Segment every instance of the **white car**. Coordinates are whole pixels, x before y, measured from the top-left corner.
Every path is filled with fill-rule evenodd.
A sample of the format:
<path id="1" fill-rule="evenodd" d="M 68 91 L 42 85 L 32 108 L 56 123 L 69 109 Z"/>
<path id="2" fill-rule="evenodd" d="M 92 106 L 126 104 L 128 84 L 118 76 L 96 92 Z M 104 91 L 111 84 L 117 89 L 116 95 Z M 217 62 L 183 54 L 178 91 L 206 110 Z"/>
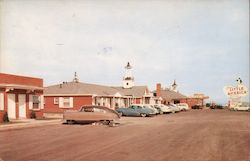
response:
<path id="1" fill-rule="evenodd" d="M 171 110 L 172 108 L 172 113 L 175 113 L 181 111 L 181 109 L 174 104 L 168 104 L 165 106 L 168 106 Z"/>
<path id="2" fill-rule="evenodd" d="M 169 107 L 165 105 L 161 104 L 155 104 L 154 107 L 160 111 L 160 114 L 167 113 L 171 113 L 173 110 Z"/>
<path id="3" fill-rule="evenodd" d="M 189 107 L 187 103 L 179 103 L 175 105 L 181 109 L 181 111 L 185 111 L 189 110 Z"/>
<path id="4" fill-rule="evenodd" d="M 233 110 L 238 111 L 250 111 L 250 105 L 248 104 L 239 104 L 235 106 L 234 105 Z"/>
<path id="5" fill-rule="evenodd" d="M 144 107 L 149 108 L 153 110 L 155 114 L 159 114 L 160 113 L 153 105 L 147 104 L 143 104 Z"/>

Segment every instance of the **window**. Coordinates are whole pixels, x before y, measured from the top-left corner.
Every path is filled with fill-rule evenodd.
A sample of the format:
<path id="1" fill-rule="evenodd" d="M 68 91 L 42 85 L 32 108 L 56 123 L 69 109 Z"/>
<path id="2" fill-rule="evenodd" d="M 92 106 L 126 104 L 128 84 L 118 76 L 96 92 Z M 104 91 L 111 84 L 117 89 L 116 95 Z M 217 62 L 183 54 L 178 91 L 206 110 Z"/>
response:
<path id="1" fill-rule="evenodd" d="M 59 107 L 62 108 L 73 108 L 73 97 L 59 97 Z"/>
<path id="2" fill-rule="evenodd" d="M 102 109 L 97 108 L 93 108 L 94 113 L 95 112 L 106 113 L 106 111 Z"/>
<path id="3" fill-rule="evenodd" d="M 54 104 L 57 105 L 59 104 L 59 99 L 60 98 L 56 97 L 54 99 Z"/>
<path id="4" fill-rule="evenodd" d="M 84 112 L 94 112 L 94 108 L 88 107 L 90 108 L 84 108 Z"/>
<path id="5" fill-rule="evenodd" d="M 33 99 L 33 109 L 39 109 L 39 102 L 40 104 L 39 96 L 35 96 L 34 94 Z"/>
<path id="6" fill-rule="evenodd" d="M 0 110 L 4 110 L 4 97 L 3 93 L 0 93 Z"/>
<path id="7" fill-rule="evenodd" d="M 29 108 L 30 110 L 34 109 L 32 110 L 37 110 L 44 109 L 44 99 L 43 95 L 29 95 Z"/>
<path id="8" fill-rule="evenodd" d="M 63 107 L 70 107 L 70 98 L 64 98 L 63 101 Z"/>

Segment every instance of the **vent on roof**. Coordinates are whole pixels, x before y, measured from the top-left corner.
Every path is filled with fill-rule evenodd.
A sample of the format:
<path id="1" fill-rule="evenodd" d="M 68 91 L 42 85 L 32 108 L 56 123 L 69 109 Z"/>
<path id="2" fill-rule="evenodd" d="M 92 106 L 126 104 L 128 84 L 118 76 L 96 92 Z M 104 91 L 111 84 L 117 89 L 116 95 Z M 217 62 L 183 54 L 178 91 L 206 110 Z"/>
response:
<path id="1" fill-rule="evenodd" d="M 77 72 L 75 72 L 73 82 L 78 83 L 79 81 L 77 74 Z"/>

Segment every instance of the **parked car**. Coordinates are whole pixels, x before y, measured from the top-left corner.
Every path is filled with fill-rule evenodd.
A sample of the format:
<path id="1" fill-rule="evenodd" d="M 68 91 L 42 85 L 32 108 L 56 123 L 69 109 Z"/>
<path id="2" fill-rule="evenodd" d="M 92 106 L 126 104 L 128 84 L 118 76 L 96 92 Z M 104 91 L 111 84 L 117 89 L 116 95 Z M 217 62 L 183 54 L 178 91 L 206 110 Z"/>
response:
<path id="1" fill-rule="evenodd" d="M 153 106 L 154 105 L 146 104 L 141 105 L 144 106 L 146 108 L 148 108 L 152 110 L 155 115 L 160 114 L 160 111 Z"/>
<path id="2" fill-rule="evenodd" d="M 132 105 L 127 108 L 117 108 L 116 111 L 122 116 L 139 116 L 143 117 L 155 115 L 154 111 L 152 109 L 144 107 L 143 105 Z"/>
<path id="3" fill-rule="evenodd" d="M 169 104 L 165 106 L 168 106 L 172 111 L 172 113 L 175 113 L 181 111 L 181 109 L 175 105 L 173 104 Z"/>
<path id="4" fill-rule="evenodd" d="M 63 120 L 69 124 L 78 123 L 85 123 L 102 122 L 108 124 L 112 124 L 114 120 L 116 120 L 120 118 L 120 116 L 116 111 L 111 109 L 107 107 L 101 106 L 83 106 L 79 109 L 81 110 L 66 110 L 63 114 Z"/>
<path id="5" fill-rule="evenodd" d="M 238 104 L 232 108 L 234 109 L 232 110 L 239 111 L 250 111 L 250 105 L 248 104 Z"/>
<path id="6" fill-rule="evenodd" d="M 161 104 L 155 104 L 154 107 L 159 110 L 160 114 L 169 113 L 171 113 L 173 110 L 169 107 L 165 105 Z"/>
<path id="7" fill-rule="evenodd" d="M 190 108 L 195 109 L 202 109 L 202 106 L 197 104 L 198 105 L 194 105 Z"/>
<path id="8" fill-rule="evenodd" d="M 185 111 L 189 110 L 189 107 L 187 103 L 179 103 L 175 105 L 181 109 L 181 111 Z"/>
<path id="9" fill-rule="evenodd" d="M 212 105 L 211 104 L 210 109 L 223 109 L 225 108 L 221 105 Z"/>

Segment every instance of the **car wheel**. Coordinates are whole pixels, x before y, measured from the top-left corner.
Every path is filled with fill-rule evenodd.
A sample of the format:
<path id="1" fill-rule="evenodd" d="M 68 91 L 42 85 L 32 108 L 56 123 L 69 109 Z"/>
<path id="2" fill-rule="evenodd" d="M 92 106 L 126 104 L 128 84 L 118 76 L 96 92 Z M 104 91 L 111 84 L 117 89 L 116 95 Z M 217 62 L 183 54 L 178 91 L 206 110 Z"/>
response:
<path id="1" fill-rule="evenodd" d="M 141 113 L 140 116 L 142 117 L 146 117 L 148 115 Z"/>
<path id="2" fill-rule="evenodd" d="M 111 127 L 114 127 L 116 125 L 114 121 L 110 121 L 108 125 Z"/>
<path id="3" fill-rule="evenodd" d="M 110 121 L 108 120 L 103 120 L 100 122 L 104 125 L 109 125 Z"/>
<path id="4" fill-rule="evenodd" d="M 172 111 L 172 113 L 175 113 L 175 111 Z"/>
<path id="5" fill-rule="evenodd" d="M 164 112 L 162 111 L 160 111 L 161 116 Z"/>
<path id="6" fill-rule="evenodd" d="M 67 123 L 70 124 L 74 124 L 76 122 L 73 120 L 67 120 Z"/>
<path id="7" fill-rule="evenodd" d="M 122 112 L 118 112 L 119 115 L 122 116 L 123 116 L 123 113 Z"/>

